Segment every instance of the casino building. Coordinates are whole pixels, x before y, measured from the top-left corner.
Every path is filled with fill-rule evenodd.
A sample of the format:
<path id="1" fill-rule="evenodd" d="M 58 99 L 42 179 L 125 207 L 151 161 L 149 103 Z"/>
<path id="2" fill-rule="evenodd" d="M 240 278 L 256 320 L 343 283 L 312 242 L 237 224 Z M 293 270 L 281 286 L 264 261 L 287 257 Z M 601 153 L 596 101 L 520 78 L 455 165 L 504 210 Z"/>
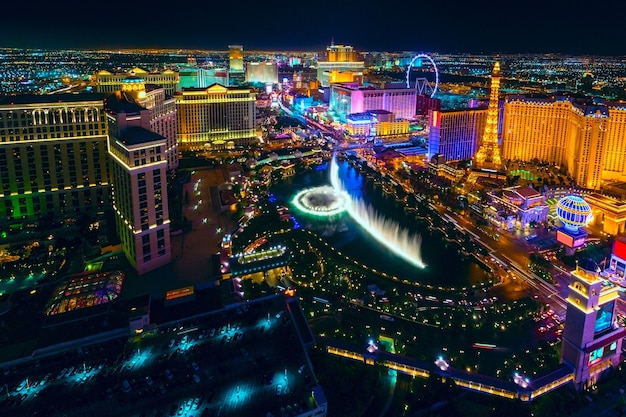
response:
<path id="1" fill-rule="evenodd" d="M 272 62 L 249 62 L 246 66 L 246 78 L 247 82 L 252 83 L 261 83 L 278 84 L 278 69 L 276 63 Z"/>
<path id="2" fill-rule="evenodd" d="M 396 119 L 414 119 L 416 114 L 416 99 L 417 93 L 415 89 L 408 88 L 395 85 L 385 88 L 364 87 L 353 81 L 353 83 L 340 83 L 332 84 L 330 95 L 329 107 L 341 121 L 345 121 L 346 117 L 351 114 L 358 113 L 362 113 L 373 110 L 384 110 L 394 113 Z"/>
<path id="3" fill-rule="evenodd" d="M 354 138 L 375 138 L 386 139 L 399 138 L 406 139 L 409 135 L 409 121 L 405 119 L 396 119 L 394 113 L 384 110 L 372 110 L 362 113 L 351 114 L 346 117 L 345 130 L 348 136 Z"/>
<path id="4" fill-rule="evenodd" d="M 176 125 L 176 112 L 175 99 L 171 96 L 166 96 L 164 88 L 151 84 L 147 84 L 143 78 L 136 76 L 130 76 L 123 80 L 121 91 L 127 98 L 150 111 L 150 121 L 149 126 L 151 130 L 161 135 L 167 139 L 164 155 L 167 162 L 167 170 L 174 170 L 178 165 L 178 153 Z"/>
<path id="5" fill-rule="evenodd" d="M 202 150 L 232 148 L 236 146 L 246 146 L 256 141 L 255 114 L 255 108 L 256 94 L 248 88 L 242 87 L 229 87 L 218 84 L 214 84 L 206 88 L 186 88 L 174 95 L 176 102 L 178 143 L 181 150 Z"/>
<path id="6" fill-rule="evenodd" d="M 574 386 L 579 390 L 588 388 L 596 384 L 606 370 L 619 365 L 623 338 L 626 334 L 624 327 L 618 323 L 616 312 L 616 301 L 619 297 L 619 287 L 601 277 L 599 267 L 590 259 L 584 259 L 571 274 L 572 279 L 567 300 L 567 311 L 562 340 L 561 361 L 574 369 Z"/>
<path id="7" fill-rule="evenodd" d="M 109 129 L 108 150 L 111 159 L 112 175 L 111 193 L 117 232 L 127 259 L 140 275 L 165 265 L 171 261 L 170 232 L 167 187 L 167 174 L 168 162 L 166 158 L 167 139 L 150 129 L 151 111 L 131 100 L 120 91 L 104 100 Z"/>
<path id="8" fill-rule="evenodd" d="M 626 127 L 626 104 L 618 102 L 608 102 L 603 99 L 591 97 L 574 97 L 566 95 L 543 96 L 511 94 L 507 96 L 504 105 L 504 116 L 502 132 L 502 158 L 525 161 L 536 159 L 566 167 L 578 186 L 597 191 L 607 181 L 623 181 L 626 177 L 626 148 L 623 143 L 624 131 Z"/>
<path id="9" fill-rule="evenodd" d="M 109 169 L 107 153 L 107 124 L 102 102 L 103 94 L 56 94 L 52 95 L 31 95 L 9 96 L 0 99 L 0 223 L 14 223 L 47 217 L 76 218 L 82 214 L 95 214 L 103 211 L 109 206 Z"/>
<path id="10" fill-rule="evenodd" d="M 364 62 L 358 60 L 358 53 L 354 50 L 352 46 L 342 45 L 335 45 L 334 42 L 326 49 L 325 60 L 321 60 L 317 62 L 317 79 L 320 83 L 321 87 L 328 88 L 334 83 L 339 82 L 362 82 L 364 67 Z"/>
<path id="11" fill-rule="evenodd" d="M 96 91 L 103 93 L 113 93 L 123 89 L 123 84 L 129 76 L 136 76 L 142 78 L 148 84 L 153 84 L 163 87 L 167 96 L 172 96 L 177 89 L 179 81 L 179 74 L 175 71 L 168 69 L 161 71 L 147 71 L 141 68 L 137 67 L 128 71 L 112 71 L 102 70 L 96 73 Z"/>
<path id="12" fill-rule="evenodd" d="M 434 111 L 430 113 L 430 117 L 428 141 L 428 156 L 432 157 L 437 154 L 443 155 L 445 161 L 455 161 L 472 159 L 478 148 L 478 141 L 485 129 L 487 118 L 487 108 L 476 108 L 470 109 L 443 111 Z"/>

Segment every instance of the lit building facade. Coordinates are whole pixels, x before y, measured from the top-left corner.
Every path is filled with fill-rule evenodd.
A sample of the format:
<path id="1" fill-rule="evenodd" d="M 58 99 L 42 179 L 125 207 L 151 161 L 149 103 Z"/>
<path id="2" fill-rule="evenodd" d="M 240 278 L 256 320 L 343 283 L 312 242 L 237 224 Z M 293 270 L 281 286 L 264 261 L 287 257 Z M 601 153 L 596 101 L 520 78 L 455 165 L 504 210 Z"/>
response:
<path id="1" fill-rule="evenodd" d="M 130 76 L 136 76 L 142 78 L 148 84 L 153 84 L 163 87 L 167 96 L 172 96 L 177 89 L 179 81 L 179 75 L 176 71 L 168 70 L 149 72 L 137 67 L 129 71 L 119 71 L 113 72 L 102 70 L 96 73 L 96 91 L 103 93 L 114 93 L 122 89 L 124 81 Z"/>
<path id="2" fill-rule="evenodd" d="M 244 72 L 243 49 L 243 45 L 228 45 L 229 53 L 229 72 Z"/>
<path id="3" fill-rule="evenodd" d="M 415 118 L 416 104 L 416 92 L 414 89 L 400 88 L 400 87 L 380 89 L 360 86 L 356 83 L 339 83 L 331 85 L 331 89 L 329 107 L 341 121 L 344 121 L 349 114 L 358 113 L 363 113 L 372 110 L 385 110 L 394 113 L 396 118 L 401 119 L 407 119 L 411 120 Z"/>
<path id="4" fill-rule="evenodd" d="M 246 66 L 246 78 L 247 82 L 254 83 L 265 83 L 278 84 L 278 70 L 277 65 L 273 62 L 249 62 Z"/>
<path id="5" fill-rule="evenodd" d="M 574 382 L 577 389 L 585 389 L 595 385 L 602 374 L 608 369 L 619 365 L 623 338 L 626 334 L 624 327 L 619 324 L 616 313 L 616 301 L 619 297 L 619 286 L 600 278 L 598 265 L 589 259 L 584 259 L 584 264 L 577 265 L 576 270 L 571 273 L 572 279 L 567 300 L 567 310 L 564 330 L 562 339 L 561 360 L 574 369 Z"/>
<path id="6" fill-rule="evenodd" d="M 229 45 L 229 85 L 234 85 L 232 86 L 241 85 L 245 80 L 245 73 L 243 55 L 243 45 Z"/>
<path id="7" fill-rule="evenodd" d="M 502 165 L 499 141 L 499 88 L 501 75 L 500 74 L 500 64 L 496 61 L 491 76 L 491 84 L 490 99 L 487 114 L 487 120 L 478 151 L 475 157 L 477 166 L 481 168 L 498 168 Z"/>
<path id="8" fill-rule="evenodd" d="M 485 129 L 487 118 L 487 109 L 483 108 L 481 109 L 468 109 L 449 111 L 431 111 L 429 119 L 428 150 L 429 159 L 438 154 L 442 155 L 446 161 L 455 161 L 472 159 L 476 152 L 479 139 Z"/>
<path id="9" fill-rule="evenodd" d="M 407 138 L 409 134 L 409 122 L 405 119 L 396 119 L 393 113 L 383 110 L 373 110 L 363 113 L 350 114 L 346 118 L 345 130 L 348 135 L 354 138 L 378 138 L 382 139 L 391 138 Z"/>
<path id="10" fill-rule="evenodd" d="M 229 85 L 228 71 L 224 68 L 213 68 L 191 67 L 184 67 L 179 70 L 179 82 L 177 91 L 182 91 L 183 88 L 206 88 L 215 83 L 225 85 Z"/>
<path id="11" fill-rule="evenodd" d="M 256 94 L 248 88 L 238 87 L 227 87 L 215 84 L 205 89 L 186 89 L 175 94 L 177 115 L 178 144 L 181 150 L 201 150 L 220 149 L 238 146 L 246 146 L 256 142 L 255 115 L 255 108 Z"/>
<path id="12" fill-rule="evenodd" d="M 358 53 L 354 51 L 352 46 L 336 45 L 333 43 L 326 49 L 326 61 L 318 61 L 317 66 L 317 79 L 320 83 L 322 87 L 329 87 L 333 82 L 358 81 L 362 81 L 364 66 L 364 62 L 359 60 Z"/>
<path id="13" fill-rule="evenodd" d="M 107 97 L 105 106 L 109 128 L 108 152 L 111 159 L 112 181 L 111 192 L 117 232 L 127 259 L 140 275 L 165 265 L 171 261 L 170 230 L 167 189 L 167 169 L 168 165 L 165 155 L 168 140 L 161 135 L 150 130 L 150 110 L 130 101 L 121 93 Z"/>
<path id="14" fill-rule="evenodd" d="M 535 158 L 566 167 L 578 186 L 594 190 L 599 189 L 605 182 L 626 180 L 626 146 L 623 139 L 626 128 L 626 105 L 622 103 L 613 103 L 594 98 L 574 98 L 567 96 L 540 97 L 519 95 L 508 95 L 504 105 L 505 110 L 502 141 L 503 145 L 503 158 L 529 161 Z"/>
<path id="15" fill-rule="evenodd" d="M 490 195 L 492 206 L 496 210 L 488 217 L 492 222 L 502 229 L 527 229 L 532 222 L 540 223 L 546 221 L 549 213 L 549 207 L 545 201 L 545 197 L 538 191 L 530 187 L 523 187 L 515 186 L 513 187 L 506 187 L 499 191 L 492 192 Z"/>
<path id="16" fill-rule="evenodd" d="M 177 125 L 176 124 L 176 108 L 174 96 L 166 96 L 164 88 L 150 84 L 145 84 L 143 78 L 135 76 L 131 76 L 124 80 L 122 84 L 122 91 L 137 102 L 136 103 L 150 111 L 150 129 L 166 138 L 167 142 L 164 154 L 168 165 L 167 169 L 172 170 L 178 167 Z"/>
<path id="17" fill-rule="evenodd" d="M 10 223 L 26 219 L 41 219 L 49 216 L 74 217 L 84 213 L 93 214 L 104 211 L 109 205 L 109 172 L 107 152 L 107 125 L 103 107 L 102 96 L 98 94 L 58 94 L 54 95 L 25 95 L 0 98 L 0 181 L 0 223 Z"/>

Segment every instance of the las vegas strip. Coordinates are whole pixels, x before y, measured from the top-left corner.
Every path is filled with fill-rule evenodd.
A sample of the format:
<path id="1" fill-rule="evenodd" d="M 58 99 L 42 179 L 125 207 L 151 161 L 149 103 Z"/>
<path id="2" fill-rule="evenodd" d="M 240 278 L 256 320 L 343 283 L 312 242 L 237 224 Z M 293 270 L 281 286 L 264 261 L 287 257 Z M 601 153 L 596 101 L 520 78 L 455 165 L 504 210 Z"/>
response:
<path id="1" fill-rule="evenodd" d="M 233 42 L 218 49 L 77 49 L 0 48 L 0 416 L 261 416 L 626 416 L 626 374 L 623 368 L 626 267 L 626 68 L 621 57 L 554 54 L 480 54 L 421 51 L 381 52 L 352 47 L 350 39 L 331 38 L 318 50 L 254 50 Z"/>

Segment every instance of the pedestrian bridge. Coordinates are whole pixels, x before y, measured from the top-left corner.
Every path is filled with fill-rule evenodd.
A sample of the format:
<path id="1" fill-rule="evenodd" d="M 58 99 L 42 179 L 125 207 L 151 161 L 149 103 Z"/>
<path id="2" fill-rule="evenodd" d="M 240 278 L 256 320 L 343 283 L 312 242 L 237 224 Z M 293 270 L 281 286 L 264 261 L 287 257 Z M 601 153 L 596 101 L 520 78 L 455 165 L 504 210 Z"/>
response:
<path id="1" fill-rule="evenodd" d="M 452 379 L 457 386 L 468 390 L 501 397 L 529 402 L 546 393 L 573 382 L 574 378 L 573 370 L 564 363 L 554 370 L 522 385 L 510 381 L 447 367 L 442 369 L 433 363 L 379 350 L 374 350 L 358 346 L 338 340 L 324 338 L 317 341 L 325 346 L 328 353 L 373 365 L 377 363 L 386 367 L 413 377 L 427 378 L 433 373 L 438 375 L 445 380 Z"/>

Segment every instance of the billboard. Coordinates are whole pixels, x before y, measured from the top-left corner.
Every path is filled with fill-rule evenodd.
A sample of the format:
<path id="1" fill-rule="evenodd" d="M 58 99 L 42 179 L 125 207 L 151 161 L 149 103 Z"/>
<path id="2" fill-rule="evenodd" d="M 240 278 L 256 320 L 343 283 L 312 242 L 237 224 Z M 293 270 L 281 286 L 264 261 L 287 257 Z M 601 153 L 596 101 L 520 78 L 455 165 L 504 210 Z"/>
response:
<path id="1" fill-rule="evenodd" d="M 610 344 L 602 347 L 591 352 L 589 358 L 588 362 L 590 366 L 598 362 L 605 357 L 615 353 L 617 349 L 617 342 L 614 341 Z"/>
<path id="2" fill-rule="evenodd" d="M 597 334 L 611 327 L 612 322 L 612 318 L 614 307 L 614 300 L 600 307 L 596 314 L 596 319 L 594 327 L 594 334 Z"/>
<path id="3" fill-rule="evenodd" d="M 626 241 L 623 239 L 619 238 L 614 241 L 613 247 L 613 251 L 612 251 L 614 256 L 619 258 L 622 260 L 626 260 Z"/>
<path id="4" fill-rule="evenodd" d="M 573 237 L 567 234 L 562 232 L 561 230 L 557 230 L 557 234 L 556 235 L 557 241 L 563 244 L 568 247 L 573 248 L 574 246 L 574 241 Z"/>

